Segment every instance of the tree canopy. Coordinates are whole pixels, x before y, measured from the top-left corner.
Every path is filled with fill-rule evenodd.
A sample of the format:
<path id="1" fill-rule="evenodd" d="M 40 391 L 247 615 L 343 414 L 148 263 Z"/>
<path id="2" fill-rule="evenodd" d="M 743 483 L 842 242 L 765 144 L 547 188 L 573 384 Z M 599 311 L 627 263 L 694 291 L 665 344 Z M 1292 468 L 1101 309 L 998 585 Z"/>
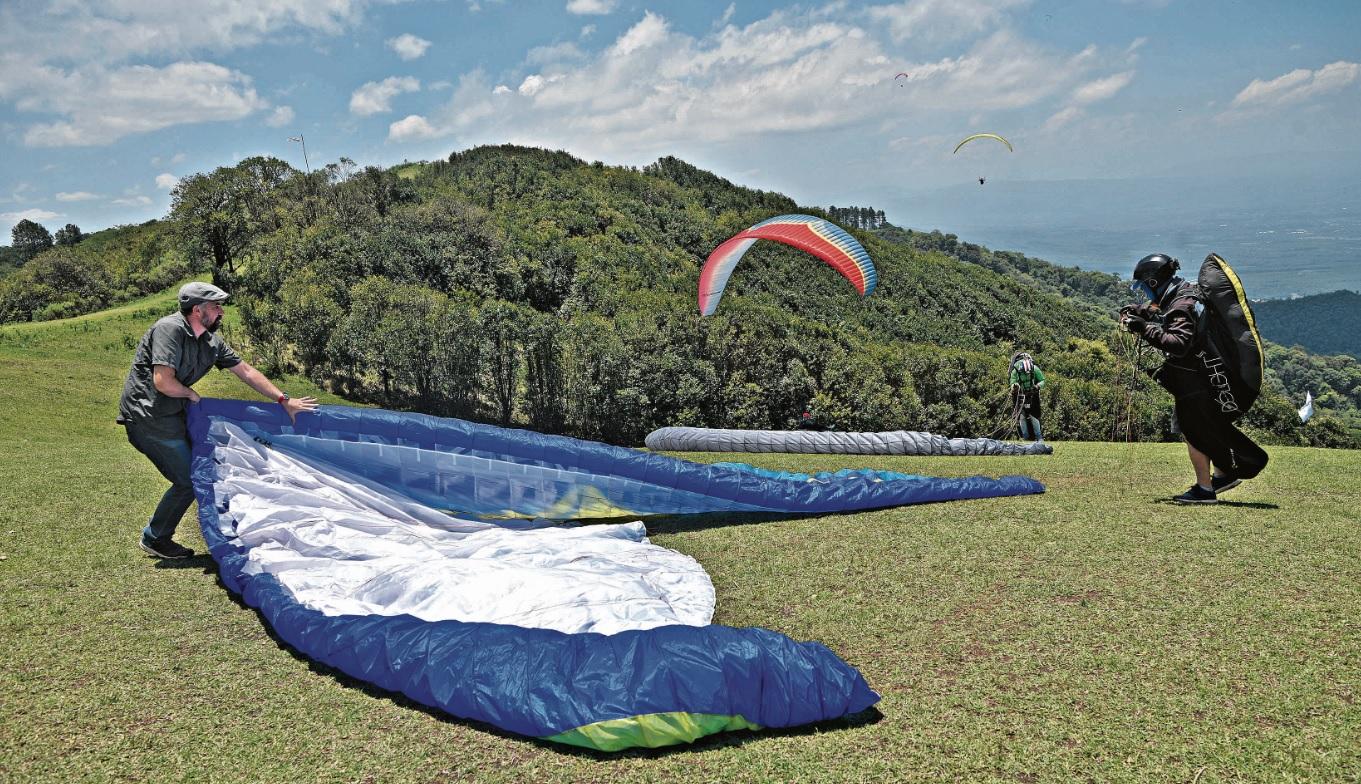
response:
<path id="1" fill-rule="evenodd" d="M 1047 375 L 1045 433 L 1056 439 L 1169 439 L 1170 398 L 1137 370 L 1112 316 L 1122 297 L 1114 276 L 1061 268 L 1019 254 L 987 250 L 947 234 L 901 229 L 871 207 L 804 208 L 781 194 L 744 188 L 672 157 L 640 169 L 585 162 L 561 152 L 501 145 L 473 148 L 434 162 L 362 168 L 345 158 L 308 175 L 261 156 L 180 180 L 169 221 L 147 227 L 136 249 L 123 247 L 105 285 L 117 290 L 178 270 L 210 269 L 238 307 L 233 341 L 267 369 L 296 369 L 352 399 L 633 445 L 664 424 L 785 429 L 809 406 L 821 421 L 844 430 L 918 429 L 953 436 L 992 435 L 1008 420 L 1007 365 L 1013 350 L 1030 351 Z M 759 243 L 749 251 L 716 316 L 701 319 L 696 308 L 696 281 L 705 258 L 722 240 L 760 221 L 789 211 L 841 219 L 874 260 L 880 285 L 862 301 L 831 268 L 779 243 Z M 1344 393 L 1331 397 L 1307 430 L 1291 420 L 1295 378 L 1276 377 L 1247 422 L 1271 442 L 1353 444 L 1357 433 L 1328 406 L 1354 406 Z M 100 283 L 71 277 L 64 256 L 31 273 L 0 280 L 0 321 L 69 313 L 91 301 L 59 294 L 58 287 L 87 292 Z M 108 246 L 100 231 L 67 250 L 88 261 Z"/>
<path id="2" fill-rule="evenodd" d="M 17 222 L 11 229 L 12 247 L 26 259 L 31 257 L 53 246 L 54 241 L 50 232 L 41 224 L 25 218 Z"/>

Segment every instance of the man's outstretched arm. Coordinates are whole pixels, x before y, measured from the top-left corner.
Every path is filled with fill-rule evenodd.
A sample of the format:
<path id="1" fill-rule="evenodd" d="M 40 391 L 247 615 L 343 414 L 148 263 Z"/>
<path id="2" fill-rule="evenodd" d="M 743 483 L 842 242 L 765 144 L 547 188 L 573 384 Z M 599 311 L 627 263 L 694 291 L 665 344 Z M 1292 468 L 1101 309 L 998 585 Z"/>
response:
<path id="1" fill-rule="evenodd" d="M 229 368 L 238 378 L 260 394 L 272 400 L 277 400 L 285 394 L 266 377 L 247 362 L 243 360 Z M 301 412 L 316 410 L 318 405 L 315 397 L 302 397 L 284 400 L 282 404 L 291 419 L 296 420 L 296 415 Z"/>

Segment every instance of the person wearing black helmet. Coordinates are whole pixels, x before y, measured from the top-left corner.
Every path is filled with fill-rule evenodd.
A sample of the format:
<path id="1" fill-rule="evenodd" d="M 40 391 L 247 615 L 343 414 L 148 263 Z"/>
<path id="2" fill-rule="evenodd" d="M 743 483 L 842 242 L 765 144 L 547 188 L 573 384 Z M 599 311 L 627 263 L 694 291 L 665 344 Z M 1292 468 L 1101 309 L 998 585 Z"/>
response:
<path id="1" fill-rule="evenodd" d="M 1181 265 L 1175 258 L 1159 253 L 1146 256 L 1135 265 L 1131 290 L 1146 297 L 1147 303 L 1122 307 L 1120 322 L 1123 327 L 1165 354 L 1165 362 L 1153 373 L 1156 380 L 1174 396 L 1176 421 L 1187 442 L 1189 456 L 1196 475 L 1196 483 L 1172 501 L 1185 504 L 1216 504 L 1218 495 L 1257 475 L 1269 460 L 1266 452 L 1232 424 L 1237 415 L 1225 413 L 1214 401 L 1214 375 L 1220 372 L 1205 327 L 1206 307 L 1197 285 L 1176 275 Z"/>

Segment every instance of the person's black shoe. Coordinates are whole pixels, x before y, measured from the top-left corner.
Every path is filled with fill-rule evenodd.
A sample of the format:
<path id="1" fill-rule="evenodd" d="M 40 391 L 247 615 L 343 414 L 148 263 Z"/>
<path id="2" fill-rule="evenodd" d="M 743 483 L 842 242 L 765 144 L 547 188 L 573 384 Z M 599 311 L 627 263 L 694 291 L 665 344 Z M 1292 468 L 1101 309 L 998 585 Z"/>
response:
<path id="1" fill-rule="evenodd" d="M 1238 486 L 1242 481 L 1240 478 L 1216 475 L 1212 477 L 1212 488 L 1216 494 L 1221 493 Z"/>
<path id="2" fill-rule="evenodd" d="M 1216 493 L 1212 490 L 1206 490 L 1197 484 L 1193 484 L 1186 492 L 1180 495 L 1173 497 L 1174 502 L 1180 504 L 1213 504 L 1217 503 L 1217 498 Z"/>
<path id="3" fill-rule="evenodd" d="M 139 541 L 140 548 L 149 554 L 164 559 L 184 559 L 194 556 L 194 551 L 175 542 L 168 537 L 160 539 L 151 539 L 143 535 Z"/>

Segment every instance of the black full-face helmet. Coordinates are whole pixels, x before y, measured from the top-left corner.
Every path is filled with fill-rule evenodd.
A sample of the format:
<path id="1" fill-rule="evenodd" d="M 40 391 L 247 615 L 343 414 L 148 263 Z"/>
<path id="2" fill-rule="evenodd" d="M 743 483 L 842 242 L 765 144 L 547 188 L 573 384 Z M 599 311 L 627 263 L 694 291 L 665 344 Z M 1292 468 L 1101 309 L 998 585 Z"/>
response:
<path id="1" fill-rule="evenodd" d="M 1165 292 L 1167 284 L 1172 280 L 1180 266 L 1178 260 L 1162 253 L 1147 255 L 1137 263 L 1133 273 L 1133 282 L 1130 288 L 1136 293 L 1141 293 L 1155 303 Z"/>

